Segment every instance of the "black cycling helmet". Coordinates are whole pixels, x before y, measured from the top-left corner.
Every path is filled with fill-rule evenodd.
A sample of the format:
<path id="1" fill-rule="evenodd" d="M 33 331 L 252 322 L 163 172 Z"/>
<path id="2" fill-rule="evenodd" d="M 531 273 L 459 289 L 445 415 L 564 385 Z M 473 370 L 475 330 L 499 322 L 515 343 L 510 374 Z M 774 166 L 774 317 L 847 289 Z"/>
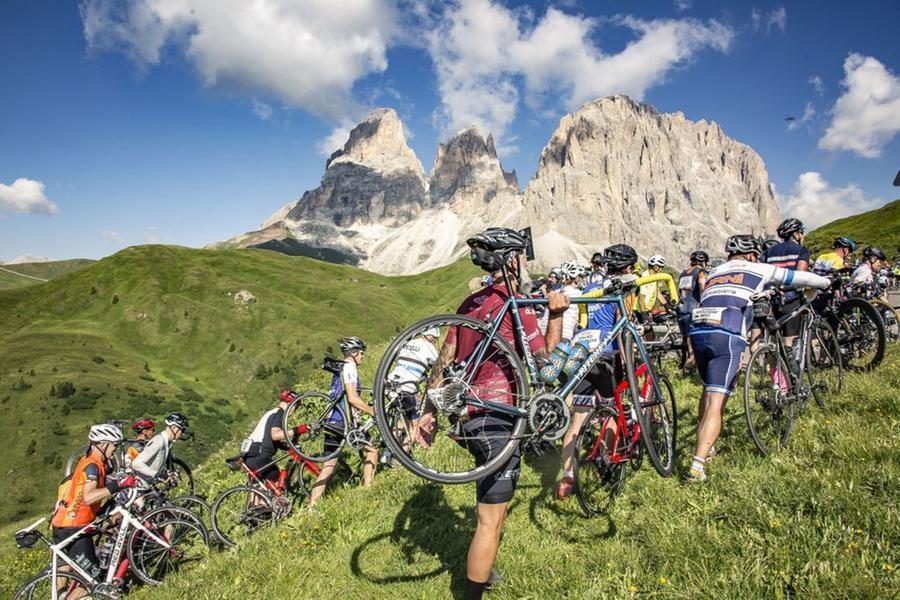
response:
<path id="1" fill-rule="evenodd" d="M 709 262 L 709 254 L 702 250 L 696 250 L 690 254 L 689 260 L 691 265 L 696 265 Z"/>
<path id="2" fill-rule="evenodd" d="M 775 246 L 779 244 L 779 241 L 775 238 L 769 237 L 761 240 L 761 248 L 763 252 L 764 252 Z"/>
<path id="3" fill-rule="evenodd" d="M 606 264 L 606 258 L 602 252 L 597 252 L 592 255 L 590 263 L 593 265 L 596 266 L 602 266 Z"/>
<path id="4" fill-rule="evenodd" d="M 358 352 L 365 351 L 367 347 L 366 343 L 361 339 L 355 336 L 344 338 L 342 338 L 338 341 L 340 348 L 345 356 Z"/>
<path id="5" fill-rule="evenodd" d="M 885 253 L 879 248 L 875 246 L 869 246 L 864 249 L 863 254 L 864 258 L 868 260 L 874 258 L 879 259 L 883 261 L 887 260 Z"/>
<path id="6" fill-rule="evenodd" d="M 756 236 L 745 234 L 731 236 L 726 240 L 725 251 L 729 256 L 737 254 L 754 254 L 758 256 L 761 252 L 760 243 Z"/>
<path id="7" fill-rule="evenodd" d="M 631 246 L 624 244 L 615 244 L 605 249 L 604 254 L 608 268 L 613 271 L 618 272 L 624 271 L 628 266 L 632 266 L 638 261 L 638 256 L 635 250 Z"/>
<path id="8" fill-rule="evenodd" d="M 183 431 L 187 430 L 189 425 L 187 417 L 181 413 L 175 412 L 167 416 L 164 423 L 168 426 L 172 426 L 177 427 Z"/>
<path id="9" fill-rule="evenodd" d="M 791 237 L 792 234 L 796 232 L 804 232 L 804 228 L 803 224 L 799 219 L 793 218 L 787 218 L 777 227 L 777 234 L 781 239 L 786 240 Z"/>
<path id="10" fill-rule="evenodd" d="M 491 273 L 495 273 L 503 267 L 503 254 L 509 251 L 525 251 L 528 242 L 519 232 L 512 229 L 492 227 L 468 239 L 466 244 L 471 248 L 470 257 L 474 264 Z"/>
<path id="11" fill-rule="evenodd" d="M 835 239 L 833 243 L 833 248 L 843 247 L 848 249 L 853 253 L 856 249 L 856 244 L 854 240 L 847 237 L 842 236 Z"/>

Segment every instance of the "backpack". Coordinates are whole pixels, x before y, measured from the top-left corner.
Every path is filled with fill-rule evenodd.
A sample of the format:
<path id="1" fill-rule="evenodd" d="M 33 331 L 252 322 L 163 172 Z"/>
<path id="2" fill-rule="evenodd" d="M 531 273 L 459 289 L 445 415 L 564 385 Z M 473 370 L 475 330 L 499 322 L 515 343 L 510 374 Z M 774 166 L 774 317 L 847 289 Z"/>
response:
<path id="1" fill-rule="evenodd" d="M 323 361 L 322 369 L 335 375 L 340 375 L 342 371 L 344 363 L 344 360 L 337 359 L 329 356 L 326 356 Z"/>

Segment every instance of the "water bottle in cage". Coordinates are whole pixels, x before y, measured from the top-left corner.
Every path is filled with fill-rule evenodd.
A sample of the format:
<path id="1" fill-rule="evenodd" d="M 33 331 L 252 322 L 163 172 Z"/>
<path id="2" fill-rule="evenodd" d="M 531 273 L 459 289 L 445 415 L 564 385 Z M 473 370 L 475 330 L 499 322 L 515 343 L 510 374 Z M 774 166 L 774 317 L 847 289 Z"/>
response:
<path id="1" fill-rule="evenodd" d="M 540 371 L 539 374 L 541 380 L 549 385 L 554 384 L 562 371 L 567 361 L 570 350 L 570 344 L 568 340 L 561 340 L 550 355 L 547 361 Z"/>
<path id="2" fill-rule="evenodd" d="M 581 366 L 590 353 L 590 347 L 584 342 L 580 341 L 575 343 L 569 353 L 568 358 L 563 368 L 563 372 L 566 376 L 566 377 L 571 379 Z"/>

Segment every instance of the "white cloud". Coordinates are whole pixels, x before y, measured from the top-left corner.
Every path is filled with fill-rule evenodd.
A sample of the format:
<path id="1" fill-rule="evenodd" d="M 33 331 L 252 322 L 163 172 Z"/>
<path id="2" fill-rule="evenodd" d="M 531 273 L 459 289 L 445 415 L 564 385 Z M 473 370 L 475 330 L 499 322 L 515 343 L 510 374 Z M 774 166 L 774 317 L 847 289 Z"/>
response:
<path id="1" fill-rule="evenodd" d="M 767 35 L 773 27 L 777 27 L 783 34 L 786 30 L 787 18 L 785 7 L 779 7 L 768 12 L 764 13 L 755 7 L 751 7 L 751 27 L 753 31 L 758 31 L 764 24 Z"/>
<path id="2" fill-rule="evenodd" d="M 100 228 L 97 228 L 96 232 L 109 241 L 117 243 L 122 243 L 124 240 L 123 236 L 117 232 Z"/>
<path id="3" fill-rule="evenodd" d="M 257 117 L 264 121 L 270 120 L 274 114 L 274 110 L 271 105 L 265 102 L 261 101 L 254 97 L 251 99 L 252 103 L 252 110 Z"/>
<path id="4" fill-rule="evenodd" d="M 690 9 L 692 6 L 692 0 L 675 0 L 674 2 L 676 10 L 683 12 Z"/>
<path id="5" fill-rule="evenodd" d="M 574 110 L 585 101 L 622 92 L 640 101 L 649 88 L 659 84 L 674 67 L 687 62 L 706 47 L 726 52 L 735 34 L 731 29 L 714 20 L 703 22 L 693 19 L 661 19 L 648 21 L 628 16 L 619 16 L 607 21 L 611 25 L 629 29 L 636 37 L 618 54 L 605 54 L 594 39 L 601 23 L 596 19 L 566 13 L 552 7 L 537 21 L 491 0 L 462 0 L 448 6 L 428 35 L 428 47 L 437 71 L 441 105 L 436 114 L 436 123 L 446 135 L 473 123 L 501 138 L 515 117 L 520 95 L 518 82 L 522 81 L 526 103 L 537 111 L 546 106 Z"/>
<path id="6" fill-rule="evenodd" d="M 151 244 L 155 244 L 160 243 L 161 239 L 156 226 L 148 226 L 147 229 L 146 239 L 147 243 Z"/>
<path id="7" fill-rule="evenodd" d="M 819 141 L 818 147 L 827 150 L 842 150 L 851 151 L 868 158 L 878 157 L 884 148 L 900 130 L 900 80 L 875 58 L 853 53 L 848 56 L 844 63 L 845 79 L 841 82 L 846 91 L 837 100 L 832 110 L 832 119 L 824 135 Z"/>
<path id="8" fill-rule="evenodd" d="M 779 28 L 783 34 L 786 30 L 787 16 L 786 11 L 784 7 L 780 7 L 771 11 L 768 16 L 766 28 L 768 33 L 773 26 Z"/>
<path id="9" fill-rule="evenodd" d="M 801 118 L 789 122 L 787 127 L 789 131 L 795 130 L 808 123 L 816 113 L 816 110 L 811 102 L 807 102 L 804 109 L 804 112 Z"/>
<path id="10" fill-rule="evenodd" d="M 18 178 L 10 185 L 0 183 L 0 217 L 10 214 L 24 213 L 52 215 L 58 212 L 58 207 L 46 197 L 44 192 L 45 186 L 42 182 L 24 178 Z"/>
<path id="11" fill-rule="evenodd" d="M 877 198 L 867 198 L 861 188 L 855 184 L 834 188 L 817 172 L 805 172 L 798 177 L 789 196 L 782 196 L 776 193 L 783 215 L 799 218 L 809 230 L 834 220 L 876 208 L 885 202 Z"/>
<path id="12" fill-rule="evenodd" d="M 816 75 L 812 75 L 808 81 L 818 95 L 824 95 L 824 83 L 820 76 Z"/>
<path id="13" fill-rule="evenodd" d="M 387 69 L 386 49 L 398 34 L 395 11 L 390 0 L 342 0 L 338 2 L 323 0 L 152 0 L 82 0 L 80 7 L 85 38 L 91 51 L 123 51 L 142 71 L 160 63 L 167 49 L 180 53 L 194 66 L 201 81 L 206 87 L 279 98 L 287 105 L 302 108 L 325 118 L 338 119 L 358 109 L 352 99 L 352 87 L 360 78 Z"/>
<path id="14" fill-rule="evenodd" d="M 317 144 L 317 152 L 323 156 L 328 157 L 337 150 L 341 149 L 348 140 L 353 124 L 346 122 L 334 128 L 329 135 L 322 139 Z"/>

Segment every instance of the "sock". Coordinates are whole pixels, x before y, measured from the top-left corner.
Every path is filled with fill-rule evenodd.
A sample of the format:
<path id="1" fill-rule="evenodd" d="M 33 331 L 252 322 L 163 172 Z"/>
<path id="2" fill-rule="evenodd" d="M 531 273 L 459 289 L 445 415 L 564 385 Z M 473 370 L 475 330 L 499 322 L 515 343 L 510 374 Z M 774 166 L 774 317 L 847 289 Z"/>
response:
<path id="1" fill-rule="evenodd" d="M 475 582 L 467 578 L 465 583 L 464 594 L 464 600 L 481 600 L 483 596 L 487 582 Z"/>
<path id="2" fill-rule="evenodd" d="M 691 464 L 690 470 L 693 471 L 701 472 L 701 473 L 705 472 L 705 459 L 699 457 L 695 455 Z"/>

